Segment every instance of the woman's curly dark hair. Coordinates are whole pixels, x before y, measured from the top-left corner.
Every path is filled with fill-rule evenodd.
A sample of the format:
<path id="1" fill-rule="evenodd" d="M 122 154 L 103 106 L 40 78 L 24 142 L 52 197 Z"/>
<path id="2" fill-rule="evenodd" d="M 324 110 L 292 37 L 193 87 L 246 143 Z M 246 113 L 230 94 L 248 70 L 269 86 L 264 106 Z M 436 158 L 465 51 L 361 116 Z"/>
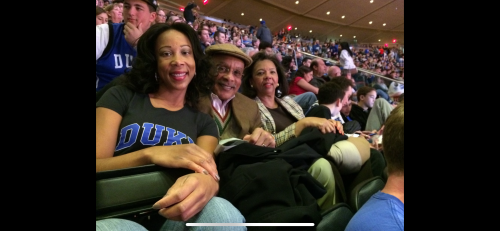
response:
<path id="1" fill-rule="evenodd" d="M 252 56 L 252 64 L 244 70 L 244 75 L 242 85 L 242 94 L 252 99 L 254 99 L 257 95 L 255 88 L 251 88 L 250 79 L 253 78 L 253 70 L 257 62 L 264 60 L 269 60 L 273 62 L 276 67 L 276 69 L 278 76 L 278 80 L 279 86 L 275 90 L 275 94 L 278 98 L 282 98 L 284 96 L 288 95 L 289 89 L 287 78 L 283 67 L 276 57 L 273 55 L 267 55 L 264 51 L 259 51 Z M 280 93 L 277 92 L 280 91 Z"/>
<path id="2" fill-rule="evenodd" d="M 200 97 L 207 95 L 211 92 L 208 87 L 213 85 L 213 79 L 214 73 L 211 73 L 212 63 L 205 55 L 201 47 L 200 41 L 196 32 L 188 24 L 180 23 L 175 23 L 171 25 L 164 23 L 159 23 L 151 26 L 140 38 L 137 45 L 137 55 L 133 60 L 132 68 L 125 75 L 122 84 L 135 92 L 147 94 L 156 92 L 159 88 L 159 83 L 155 77 L 158 69 L 158 65 L 155 48 L 158 37 L 163 33 L 169 30 L 175 30 L 180 32 L 187 37 L 191 44 L 196 65 L 196 75 L 191 81 L 188 86 L 185 99 L 188 105 L 197 108 Z"/>

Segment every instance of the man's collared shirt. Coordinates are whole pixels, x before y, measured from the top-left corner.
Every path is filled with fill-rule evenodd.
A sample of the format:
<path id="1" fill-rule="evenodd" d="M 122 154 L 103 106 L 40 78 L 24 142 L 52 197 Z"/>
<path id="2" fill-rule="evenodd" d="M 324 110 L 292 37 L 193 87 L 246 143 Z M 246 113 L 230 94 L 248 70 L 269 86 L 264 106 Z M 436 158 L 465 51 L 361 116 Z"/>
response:
<path id="1" fill-rule="evenodd" d="M 221 117 L 223 117 L 226 115 L 226 111 L 228 107 L 228 103 L 236 96 L 234 95 L 229 99 L 224 102 L 215 94 L 213 93 L 211 93 L 211 99 L 213 108 L 218 112 Z"/>

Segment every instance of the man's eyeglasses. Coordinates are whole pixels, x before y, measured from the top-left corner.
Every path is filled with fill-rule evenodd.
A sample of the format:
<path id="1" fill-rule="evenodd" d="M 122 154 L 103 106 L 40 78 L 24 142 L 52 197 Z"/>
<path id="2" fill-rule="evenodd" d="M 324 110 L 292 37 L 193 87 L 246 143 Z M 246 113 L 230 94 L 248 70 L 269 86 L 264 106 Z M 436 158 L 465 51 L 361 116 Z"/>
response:
<path id="1" fill-rule="evenodd" d="M 221 74 L 225 74 L 229 73 L 231 69 L 225 66 L 217 65 L 216 68 L 218 73 Z M 232 73 L 233 76 L 237 78 L 241 78 L 243 76 L 243 72 L 240 70 L 233 70 Z"/>
<path id="2" fill-rule="evenodd" d="M 158 17 L 162 17 L 165 18 L 167 16 L 165 15 L 158 15 Z"/>

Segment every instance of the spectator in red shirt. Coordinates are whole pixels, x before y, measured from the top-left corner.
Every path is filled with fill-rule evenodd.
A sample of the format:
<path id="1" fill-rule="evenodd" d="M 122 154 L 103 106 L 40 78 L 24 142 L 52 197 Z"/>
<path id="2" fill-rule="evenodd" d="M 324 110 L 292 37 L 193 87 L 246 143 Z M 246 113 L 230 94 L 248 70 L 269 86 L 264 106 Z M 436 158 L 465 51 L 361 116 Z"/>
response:
<path id="1" fill-rule="evenodd" d="M 309 83 L 312 79 L 313 77 L 313 72 L 311 68 L 304 65 L 297 70 L 297 71 L 294 78 L 291 80 L 289 88 L 289 94 L 293 94 L 298 95 L 309 91 L 315 93 L 313 94 L 318 94 L 318 88 L 314 86 Z"/>

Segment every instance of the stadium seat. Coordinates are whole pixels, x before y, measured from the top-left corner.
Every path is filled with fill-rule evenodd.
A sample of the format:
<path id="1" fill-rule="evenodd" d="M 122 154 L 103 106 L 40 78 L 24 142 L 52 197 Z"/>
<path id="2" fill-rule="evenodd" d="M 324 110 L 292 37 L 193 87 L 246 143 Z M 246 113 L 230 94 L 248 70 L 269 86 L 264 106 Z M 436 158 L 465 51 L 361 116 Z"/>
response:
<path id="1" fill-rule="evenodd" d="M 178 177 L 193 172 L 187 169 L 169 169 L 152 164 L 138 167 L 99 172 L 96 173 L 96 220 L 111 218 L 121 218 L 134 221 L 144 226 L 149 230 L 157 230 L 164 223 L 166 219 L 158 214 L 157 211 L 152 209 L 152 205 L 164 196 L 169 188 L 174 184 Z"/>
<path id="2" fill-rule="evenodd" d="M 322 219 L 316 228 L 317 231 L 344 231 L 347 225 L 350 220 L 354 215 L 353 211 L 348 204 L 342 202 L 336 204 L 328 210 L 322 213 Z"/>
<path id="3" fill-rule="evenodd" d="M 367 200 L 374 194 L 380 190 L 382 190 L 385 185 L 384 181 L 383 180 L 380 176 L 376 176 L 359 183 L 350 191 L 349 204 L 352 209 L 354 213 L 358 211 Z"/>

